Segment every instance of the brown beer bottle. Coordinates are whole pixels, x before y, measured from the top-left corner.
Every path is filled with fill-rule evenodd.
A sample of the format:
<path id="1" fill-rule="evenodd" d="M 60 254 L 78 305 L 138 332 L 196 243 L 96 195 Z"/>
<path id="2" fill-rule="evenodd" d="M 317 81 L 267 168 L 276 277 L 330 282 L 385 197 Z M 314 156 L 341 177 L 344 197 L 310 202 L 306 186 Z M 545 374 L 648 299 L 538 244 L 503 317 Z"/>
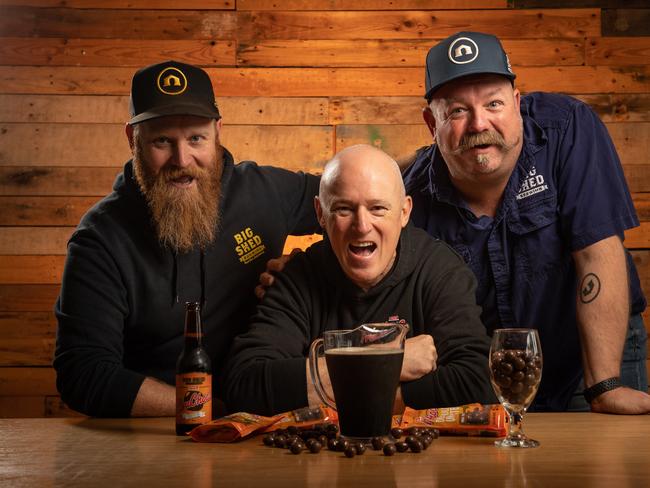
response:
<path id="1" fill-rule="evenodd" d="M 177 361 L 176 374 L 176 435 L 184 435 L 197 426 L 212 421 L 212 384 L 211 363 L 208 353 L 202 346 L 202 332 L 199 303 L 193 302 L 187 302 L 186 307 L 184 342 L 184 347 Z"/>

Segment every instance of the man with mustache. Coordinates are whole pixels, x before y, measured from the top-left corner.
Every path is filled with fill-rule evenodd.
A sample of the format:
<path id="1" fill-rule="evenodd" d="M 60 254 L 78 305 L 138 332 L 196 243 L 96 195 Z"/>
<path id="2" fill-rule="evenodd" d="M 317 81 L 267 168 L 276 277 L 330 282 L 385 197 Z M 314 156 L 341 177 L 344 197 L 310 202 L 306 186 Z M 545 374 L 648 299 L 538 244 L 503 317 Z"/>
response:
<path id="1" fill-rule="evenodd" d="M 625 230 L 639 225 L 616 151 L 604 125 L 585 104 L 564 95 L 538 93 L 522 96 L 514 86 L 515 75 L 497 37 L 475 32 L 460 32 L 440 42 L 429 51 L 426 62 L 426 96 L 428 107 L 422 112 L 436 144 L 419 150 L 413 163 L 404 173 L 407 192 L 413 197 L 412 222 L 448 243 L 463 257 L 478 278 L 477 300 L 483 309 L 482 319 L 489 331 L 507 327 L 538 328 L 544 355 L 544 373 L 534 405 L 535 410 L 581 410 L 625 414 L 650 413 L 646 367 L 646 331 L 640 315 L 646 304 L 631 257 L 622 244 Z"/>
<path id="2" fill-rule="evenodd" d="M 311 234 L 319 229 L 311 202 L 318 189 L 318 177 L 245 162 L 235 165 L 231 154 L 218 141 L 222 123 L 208 74 L 196 67 L 170 60 L 141 69 L 133 77 L 131 95 L 131 119 L 125 128 L 133 156 L 115 182 L 114 191 L 87 212 L 70 240 L 61 291 L 55 307 L 58 325 L 54 366 L 57 372 L 57 387 L 63 400 L 74 409 L 92 416 L 172 416 L 175 412 L 174 366 L 183 346 L 185 302 L 200 302 L 205 346 L 212 359 L 214 399 L 222 398 L 220 375 L 232 338 L 242 330 L 255 306 L 254 287 L 267 259 L 281 253 L 287 234 Z"/>
<path id="3" fill-rule="evenodd" d="M 266 293 L 251 321 L 249 330 L 234 340 L 227 369 L 226 400 L 230 411 L 245 411 L 269 415 L 320 403 L 309 377 L 306 360 L 311 342 L 328 330 L 351 329 L 365 323 L 382 322 L 406 322 L 410 325 L 394 410 L 402 413 L 405 405 L 420 409 L 441 406 L 454 406 L 474 402 L 495 403 L 487 369 L 489 342 L 474 295 L 476 280 L 462 258 L 441 241 L 432 239 L 423 231 L 408 224 L 412 198 L 406 196 L 398 164 L 381 150 L 367 145 L 357 145 L 342 150 L 324 168 L 319 194 L 314 203 L 325 239 L 293 257 Z M 327 368 L 321 367 L 325 383 L 328 388 Z"/>

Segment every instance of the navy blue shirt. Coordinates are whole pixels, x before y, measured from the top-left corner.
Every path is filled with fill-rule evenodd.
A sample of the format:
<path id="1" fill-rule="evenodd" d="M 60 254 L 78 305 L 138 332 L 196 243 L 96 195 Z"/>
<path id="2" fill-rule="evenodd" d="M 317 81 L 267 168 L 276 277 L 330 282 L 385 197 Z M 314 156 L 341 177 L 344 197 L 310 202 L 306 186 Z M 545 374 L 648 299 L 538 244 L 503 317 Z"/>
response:
<path id="1" fill-rule="evenodd" d="M 430 234 L 449 243 L 466 261 L 478 279 L 477 300 L 483 309 L 482 319 L 489 332 L 502 327 L 538 328 L 544 356 L 543 378 L 533 408 L 537 410 L 564 411 L 582 376 L 581 352 L 576 319 L 577 276 L 571 253 L 614 235 L 624 238 L 624 231 L 639 224 L 615 148 L 603 123 L 587 105 L 573 98 L 557 94 L 531 93 L 521 99 L 524 136 L 522 151 L 505 189 L 504 196 L 495 216 L 476 217 L 451 183 L 446 164 L 435 145 L 420 150 L 414 163 L 404 174 L 405 185 L 414 202 L 411 220 Z M 643 312 L 646 304 L 631 256 L 626 251 L 630 278 L 631 310 L 633 314 Z"/>

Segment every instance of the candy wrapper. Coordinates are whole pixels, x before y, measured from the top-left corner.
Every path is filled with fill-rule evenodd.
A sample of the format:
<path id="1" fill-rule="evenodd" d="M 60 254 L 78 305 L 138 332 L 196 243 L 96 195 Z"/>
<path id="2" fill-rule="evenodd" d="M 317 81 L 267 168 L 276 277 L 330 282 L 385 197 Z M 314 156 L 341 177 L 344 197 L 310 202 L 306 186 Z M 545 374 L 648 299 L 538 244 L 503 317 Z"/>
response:
<path id="1" fill-rule="evenodd" d="M 299 428 L 307 428 L 323 422 L 337 422 L 336 412 L 328 407 L 321 406 L 313 408 L 303 408 L 269 417 L 242 412 L 231 414 L 194 428 L 189 434 L 194 441 L 201 442 L 232 442 L 240 440 L 257 433 L 267 432 L 291 426 Z"/>
<path id="2" fill-rule="evenodd" d="M 456 407 L 449 407 L 415 410 L 407 407 L 402 416 L 394 416 L 393 421 L 393 426 L 405 429 L 412 427 L 425 427 L 439 429 L 441 435 L 456 435 L 501 437 L 506 435 L 508 417 L 502 405 L 484 405 L 475 403 Z"/>

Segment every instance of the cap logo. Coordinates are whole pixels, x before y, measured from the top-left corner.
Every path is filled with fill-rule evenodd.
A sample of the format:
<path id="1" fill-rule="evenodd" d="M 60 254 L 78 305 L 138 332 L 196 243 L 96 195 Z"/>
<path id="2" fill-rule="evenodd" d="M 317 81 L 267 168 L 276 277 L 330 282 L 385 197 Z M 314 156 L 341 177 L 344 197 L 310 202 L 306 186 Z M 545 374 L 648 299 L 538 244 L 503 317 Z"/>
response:
<path id="1" fill-rule="evenodd" d="M 160 91 L 168 95 L 178 95 L 184 92 L 187 88 L 187 80 L 184 74 L 178 68 L 172 67 L 167 67 L 159 73 L 157 80 L 157 86 Z"/>
<path id="2" fill-rule="evenodd" d="M 448 56 L 451 61 L 456 64 L 466 64 L 472 62 L 477 58 L 479 51 L 477 44 L 472 39 L 465 37 L 460 37 L 452 42 L 448 51 Z"/>

